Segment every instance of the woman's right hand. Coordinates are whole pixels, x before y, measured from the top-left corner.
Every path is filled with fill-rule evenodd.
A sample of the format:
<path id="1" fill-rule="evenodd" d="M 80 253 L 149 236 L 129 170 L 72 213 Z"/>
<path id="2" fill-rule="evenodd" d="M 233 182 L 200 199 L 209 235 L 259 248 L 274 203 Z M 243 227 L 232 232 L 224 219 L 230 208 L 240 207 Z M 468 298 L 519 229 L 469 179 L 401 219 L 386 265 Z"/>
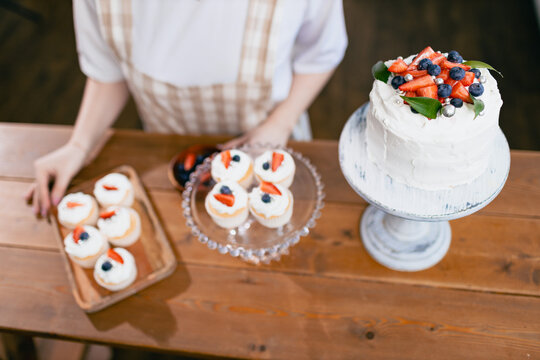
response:
<path id="1" fill-rule="evenodd" d="M 36 216 L 39 214 L 44 217 L 48 214 L 51 204 L 55 206 L 60 202 L 71 180 L 84 164 L 87 154 L 83 148 L 76 144 L 70 142 L 55 150 L 37 159 L 34 163 L 35 181 L 31 186 L 25 196 L 28 202 L 32 201 L 33 212 Z M 49 183 L 54 180 L 54 184 L 51 191 L 49 191 Z"/>

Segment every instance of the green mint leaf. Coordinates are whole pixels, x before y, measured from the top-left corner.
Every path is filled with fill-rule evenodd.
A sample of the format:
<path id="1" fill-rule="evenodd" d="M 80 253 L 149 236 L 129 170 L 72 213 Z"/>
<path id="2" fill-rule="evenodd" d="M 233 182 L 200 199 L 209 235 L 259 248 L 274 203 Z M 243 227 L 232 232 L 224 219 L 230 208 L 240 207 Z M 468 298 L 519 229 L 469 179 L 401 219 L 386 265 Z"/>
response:
<path id="1" fill-rule="evenodd" d="M 388 79 L 391 73 L 388 70 L 387 66 L 381 61 L 378 61 L 372 68 L 372 74 L 375 79 L 383 82 L 386 83 L 388 82 Z"/>
<path id="2" fill-rule="evenodd" d="M 474 96 L 470 95 L 470 97 L 473 101 L 473 105 L 475 114 L 474 120 L 479 114 L 479 113 L 483 111 L 485 106 L 483 101 L 475 98 Z"/>
<path id="3" fill-rule="evenodd" d="M 502 77 L 504 78 L 504 77 L 501 72 L 500 72 L 494 68 L 490 65 L 486 63 L 479 61 L 473 60 L 469 60 L 471 61 L 466 61 L 462 64 L 470 66 L 473 68 L 486 68 L 492 70 L 496 72 Z"/>
<path id="4" fill-rule="evenodd" d="M 442 104 L 437 100 L 432 98 L 424 97 L 413 97 L 401 96 L 401 98 L 405 100 L 410 106 L 421 114 L 431 119 L 435 119 L 437 116 L 439 111 L 442 107 Z"/>

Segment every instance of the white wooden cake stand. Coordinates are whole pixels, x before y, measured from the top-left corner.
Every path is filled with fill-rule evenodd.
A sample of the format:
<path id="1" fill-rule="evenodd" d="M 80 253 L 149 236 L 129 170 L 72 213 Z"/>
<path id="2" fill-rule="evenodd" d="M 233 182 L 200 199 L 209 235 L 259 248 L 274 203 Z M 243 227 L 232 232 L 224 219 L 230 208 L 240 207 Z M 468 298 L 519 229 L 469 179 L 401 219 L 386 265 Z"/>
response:
<path id="1" fill-rule="evenodd" d="M 339 160 L 342 171 L 350 186 L 371 205 L 365 211 L 360 224 L 360 231 L 365 248 L 374 259 L 388 268 L 401 271 L 417 271 L 426 269 L 438 263 L 445 256 L 450 244 L 451 232 L 448 220 L 455 219 L 469 215 L 481 209 L 493 200 L 500 192 L 507 178 L 510 166 L 510 150 L 504 134 L 500 131 L 495 141 L 488 168 L 485 173 L 471 183 L 448 190 L 429 191 L 409 186 L 394 180 L 368 159 L 366 145 L 366 117 L 369 107 L 369 102 L 358 109 L 348 120 L 341 134 L 339 144 Z"/>

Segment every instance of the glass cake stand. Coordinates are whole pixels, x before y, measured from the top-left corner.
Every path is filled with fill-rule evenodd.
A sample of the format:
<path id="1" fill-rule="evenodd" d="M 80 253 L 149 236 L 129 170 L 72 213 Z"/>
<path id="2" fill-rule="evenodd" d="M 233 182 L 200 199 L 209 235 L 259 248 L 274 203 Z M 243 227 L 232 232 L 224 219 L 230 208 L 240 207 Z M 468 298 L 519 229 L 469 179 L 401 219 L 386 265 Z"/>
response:
<path id="1" fill-rule="evenodd" d="M 370 255 L 379 263 L 391 269 L 402 271 L 417 271 L 426 269 L 438 263 L 445 255 L 450 245 L 451 235 L 449 221 L 469 215 L 479 210 L 491 202 L 500 192 L 506 181 L 510 166 L 510 153 L 508 144 L 504 135 L 500 129 L 493 146 L 487 170 L 470 184 L 461 185 L 447 190 L 430 191 L 417 188 L 395 181 L 368 159 L 366 145 L 366 117 L 369 107 L 369 102 L 357 109 L 348 120 L 341 134 L 339 144 L 339 160 L 342 171 L 350 186 L 371 205 L 367 208 L 362 217 L 360 228 L 363 244 Z"/>
<path id="2" fill-rule="evenodd" d="M 273 260 L 279 260 L 282 255 L 288 254 L 289 248 L 299 242 L 301 236 L 306 236 L 315 225 L 316 219 L 320 217 L 324 204 L 323 200 L 325 196 L 321 179 L 314 165 L 303 155 L 289 148 L 282 149 L 289 152 L 295 161 L 296 169 L 294 180 L 290 188 L 294 198 L 294 204 L 292 217 L 289 223 L 277 229 L 266 228 L 257 222 L 250 214 L 246 222 L 237 228 L 231 229 L 224 229 L 216 225 L 208 214 L 205 208 L 205 197 L 215 183 L 209 176 L 211 165 L 212 157 L 207 158 L 191 175 L 185 186 L 182 205 L 187 224 L 191 229 L 192 234 L 210 249 L 242 259 L 253 264 L 268 263 Z M 265 151 L 276 148 L 264 145 L 248 146 L 239 147 L 254 159 Z M 249 191 L 256 185 L 256 180 L 247 190 Z"/>

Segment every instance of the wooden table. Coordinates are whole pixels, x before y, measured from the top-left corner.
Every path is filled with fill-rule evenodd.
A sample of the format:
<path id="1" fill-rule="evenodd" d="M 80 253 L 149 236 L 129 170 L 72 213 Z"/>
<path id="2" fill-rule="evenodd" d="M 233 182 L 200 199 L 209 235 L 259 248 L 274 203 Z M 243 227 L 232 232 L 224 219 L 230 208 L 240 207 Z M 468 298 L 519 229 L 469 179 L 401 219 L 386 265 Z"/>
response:
<path id="1" fill-rule="evenodd" d="M 315 229 L 278 263 L 256 266 L 210 251 L 190 235 L 182 215 L 180 195 L 167 180 L 166 167 L 170 158 L 186 146 L 202 142 L 216 142 L 223 139 L 144 134 L 138 131 L 116 131 L 98 157 L 76 177 L 74 183 L 99 175 L 120 164 L 132 164 L 140 174 L 176 251 L 179 266 L 171 277 L 112 307 L 90 316 L 79 309 L 72 296 L 53 229 L 46 221 L 37 221 L 21 197 L 33 178 L 32 160 L 65 143 L 70 133 L 71 127 L 2 124 L 0 132 L 0 329 L 77 340 L 184 353 L 247 358 L 397 359 L 448 358 L 495 359 L 499 358 L 540 359 L 540 153 L 513 151 L 510 177 L 503 191 L 494 202 L 476 214 L 452 222 L 453 240 L 447 256 L 435 268 L 416 273 L 402 273 L 389 270 L 375 263 L 364 250 L 358 231 L 359 219 L 367 204 L 349 188 L 339 170 L 336 141 L 293 142 L 292 147 L 310 157 L 322 174 L 327 194 L 326 205 Z"/>

